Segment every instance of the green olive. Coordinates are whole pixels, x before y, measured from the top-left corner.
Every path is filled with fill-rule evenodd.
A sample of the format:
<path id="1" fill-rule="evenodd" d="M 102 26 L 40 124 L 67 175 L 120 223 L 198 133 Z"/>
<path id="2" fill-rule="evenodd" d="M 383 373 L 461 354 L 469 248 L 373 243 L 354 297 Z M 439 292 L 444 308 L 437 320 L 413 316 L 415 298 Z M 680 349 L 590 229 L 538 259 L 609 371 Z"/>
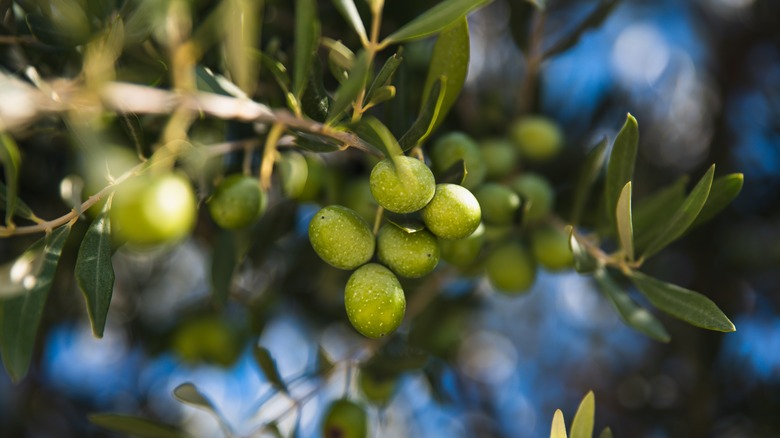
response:
<path id="1" fill-rule="evenodd" d="M 544 227 L 533 231 L 531 238 L 531 248 L 533 256 L 540 265 L 550 271 L 558 271 L 573 267 L 573 255 L 570 248 L 568 235 L 552 227 Z"/>
<path id="2" fill-rule="evenodd" d="M 558 125 L 553 121 L 547 118 L 539 116 L 532 116 L 519 119 L 512 124 L 510 128 L 510 135 L 519 150 L 523 156 L 535 161 L 543 161 L 551 159 L 559 153 L 563 145 L 563 134 Z"/>
<path id="3" fill-rule="evenodd" d="M 366 370 L 361 370 L 359 374 L 358 383 L 361 391 L 370 402 L 380 405 L 384 405 L 388 403 L 392 397 L 396 389 L 397 378 L 384 376 L 373 373 Z"/>
<path id="4" fill-rule="evenodd" d="M 488 278 L 490 282 L 498 291 L 511 294 L 515 294 L 527 291 L 534 284 L 536 273 L 536 268 L 533 259 L 519 243 L 513 242 L 506 242 L 492 251 L 486 260 L 486 269 Z"/>
<path id="5" fill-rule="evenodd" d="M 325 414 L 322 429 L 322 434 L 323 438 L 364 438 L 368 436 L 368 418 L 365 409 L 360 405 L 347 399 L 340 399 L 332 402 L 328 407 Z"/>
<path id="6" fill-rule="evenodd" d="M 437 236 L 444 239 L 462 239 L 472 234 L 480 224 L 481 212 L 478 201 L 469 190 L 461 186 L 453 184 L 437 184 L 433 199 L 421 212 L 426 227 Z"/>
<path id="7" fill-rule="evenodd" d="M 421 209 L 432 199 L 435 189 L 435 181 L 431 170 L 420 160 L 405 156 L 396 156 L 381 161 L 374 166 L 369 179 L 371 192 L 378 204 L 389 211 L 403 214 L 417 211 Z"/>
<path id="8" fill-rule="evenodd" d="M 470 235 L 462 239 L 452 240 L 441 239 L 439 242 L 441 249 L 441 258 L 452 265 L 461 268 L 467 267 L 473 263 L 479 254 L 485 239 L 485 227 L 481 223 L 476 230 Z"/>
<path id="9" fill-rule="evenodd" d="M 520 197 L 513 191 L 507 187 L 496 183 L 487 183 L 480 186 L 474 194 L 480 205 L 483 220 L 486 224 L 502 226 L 512 224 L 518 216 L 518 212 L 521 202 Z"/>
<path id="10" fill-rule="evenodd" d="M 371 262 L 355 270 L 348 280 L 345 289 L 345 306 L 349 320 L 358 332 L 369 338 L 379 338 L 387 335 L 396 330 L 403 320 L 406 304 L 404 292 L 397 278 L 388 268 Z"/>
<path id="11" fill-rule="evenodd" d="M 464 161 L 467 172 L 465 179 L 462 184 L 465 187 L 471 189 L 475 188 L 484 180 L 486 171 L 485 163 L 478 145 L 472 138 L 465 134 L 460 132 L 453 132 L 443 136 L 436 141 L 431 151 L 431 159 L 437 172 L 441 173 L 445 171 L 460 160 Z"/>
<path id="12" fill-rule="evenodd" d="M 497 180 L 510 176 L 516 165 L 518 160 L 518 154 L 517 150 L 509 140 L 503 139 L 494 139 L 481 142 L 480 146 L 486 169 L 486 179 Z"/>
<path id="13" fill-rule="evenodd" d="M 177 329 L 173 338 L 173 349 L 184 361 L 192 363 L 202 362 L 213 363 L 223 366 L 228 366 L 234 363 L 239 357 L 241 350 L 240 346 L 231 330 L 225 322 L 215 317 L 200 317 L 181 324 Z"/>
<path id="14" fill-rule="evenodd" d="M 340 205 L 331 205 L 321 209 L 311 219 L 308 231 L 310 242 L 316 253 L 327 263 L 337 268 L 349 270 L 354 269 L 368 262 L 374 254 L 375 246 L 375 238 L 368 224 L 354 211 Z"/>
<path id="15" fill-rule="evenodd" d="M 377 237 L 377 252 L 380 261 L 402 277 L 413 278 L 421 277 L 429 273 L 437 266 L 440 256 L 440 248 L 436 239 L 428 230 L 407 231 L 391 223 L 386 223 L 380 230 Z"/>
<path id="16" fill-rule="evenodd" d="M 552 187 L 546 179 L 540 175 L 532 173 L 525 173 L 512 181 L 510 185 L 513 190 L 519 194 L 523 202 L 523 221 L 526 223 L 537 223 L 544 219 L 552 211 L 555 195 Z"/>
<path id="17" fill-rule="evenodd" d="M 266 207 L 266 196 L 261 187 L 257 178 L 240 174 L 233 174 L 224 179 L 217 187 L 214 193 L 207 202 L 208 208 L 212 219 L 221 227 L 227 229 L 235 229 L 244 228 L 254 223 L 263 213 Z"/>

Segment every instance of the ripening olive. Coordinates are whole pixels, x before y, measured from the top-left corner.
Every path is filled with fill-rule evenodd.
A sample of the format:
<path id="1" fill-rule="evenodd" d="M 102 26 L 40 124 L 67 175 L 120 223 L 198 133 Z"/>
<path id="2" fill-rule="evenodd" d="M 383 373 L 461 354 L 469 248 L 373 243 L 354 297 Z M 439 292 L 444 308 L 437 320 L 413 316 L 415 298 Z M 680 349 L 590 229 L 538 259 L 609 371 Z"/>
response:
<path id="1" fill-rule="evenodd" d="M 354 211 L 340 205 L 332 205 L 323 208 L 316 213 L 310 221 L 308 232 L 311 244 L 316 253 L 327 263 L 337 268 L 344 269 L 354 269 L 369 261 L 374 254 L 375 246 L 374 236 L 368 224 Z"/>
<path id="2" fill-rule="evenodd" d="M 406 307 L 405 295 L 399 281 L 389 269 L 376 263 L 369 263 L 355 270 L 348 280 L 345 289 L 345 306 L 349 320 L 358 332 L 369 338 L 378 338 L 389 334 L 396 330 L 403 320 Z"/>
<path id="3" fill-rule="evenodd" d="M 431 170 L 420 160 L 405 156 L 396 156 L 381 161 L 375 165 L 370 175 L 369 181 L 372 194 L 380 206 L 392 212 L 401 213 L 409 213 L 417 211 L 424 207 L 433 197 L 435 189 L 435 181 Z"/>

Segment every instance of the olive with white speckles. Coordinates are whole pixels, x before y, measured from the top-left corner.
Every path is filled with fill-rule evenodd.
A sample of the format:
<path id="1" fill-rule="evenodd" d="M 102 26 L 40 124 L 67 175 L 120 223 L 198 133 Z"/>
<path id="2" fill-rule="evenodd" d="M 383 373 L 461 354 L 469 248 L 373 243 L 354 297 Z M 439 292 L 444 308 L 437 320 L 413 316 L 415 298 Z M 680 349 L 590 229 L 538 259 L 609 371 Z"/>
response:
<path id="1" fill-rule="evenodd" d="M 433 199 L 421 212 L 425 224 L 432 233 L 444 239 L 462 239 L 472 234 L 480 224 L 481 216 L 480 206 L 474 195 L 467 189 L 461 186 L 453 184 L 438 184 Z"/>
<path id="2" fill-rule="evenodd" d="M 314 215 L 309 225 L 309 239 L 314 250 L 325 262 L 337 268 L 344 269 L 354 269 L 368 262 L 374 254 L 375 246 L 374 236 L 369 226 L 355 211 L 339 205 L 333 205 L 322 208 Z"/>
<path id="3" fill-rule="evenodd" d="M 376 164 L 371 173 L 369 180 L 371 192 L 379 205 L 390 211 L 403 214 L 417 211 L 423 208 L 434 197 L 435 185 L 435 179 L 430 169 L 420 160 L 405 156 L 398 156 L 385 159 Z"/>
<path id="4" fill-rule="evenodd" d="M 379 260 L 400 276 L 410 278 L 419 278 L 429 273 L 437 266 L 440 256 L 440 249 L 436 237 L 424 229 L 410 232 L 388 222 L 380 230 L 377 237 L 377 251 Z"/>
<path id="5" fill-rule="evenodd" d="M 403 290 L 397 278 L 387 267 L 374 263 L 370 263 L 359 268 L 348 279 L 345 290 L 345 308 L 350 321 L 357 331 L 369 338 L 379 338 L 387 335 L 396 330 L 403 320 L 406 307 L 406 302 Z"/>

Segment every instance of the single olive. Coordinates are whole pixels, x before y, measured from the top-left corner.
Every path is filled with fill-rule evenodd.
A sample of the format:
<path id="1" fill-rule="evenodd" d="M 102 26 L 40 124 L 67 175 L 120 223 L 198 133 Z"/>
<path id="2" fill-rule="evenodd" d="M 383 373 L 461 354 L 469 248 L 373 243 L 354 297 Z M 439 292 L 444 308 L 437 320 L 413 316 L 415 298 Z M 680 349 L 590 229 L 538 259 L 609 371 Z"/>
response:
<path id="1" fill-rule="evenodd" d="M 520 195 L 523 203 L 522 207 L 523 213 L 523 222 L 528 223 L 537 223 L 544 219 L 552 210 L 555 196 L 553 189 L 549 182 L 545 178 L 540 175 L 532 173 L 526 173 L 514 179 L 510 184 L 511 188 Z"/>
<path id="2" fill-rule="evenodd" d="M 404 292 L 397 278 L 387 267 L 374 263 L 369 263 L 355 270 L 348 280 L 345 289 L 345 308 L 350 321 L 357 331 L 369 338 L 379 338 L 387 335 L 396 330 L 403 320 L 406 307 L 406 302 Z"/>
<path id="3" fill-rule="evenodd" d="M 547 118 L 539 116 L 529 116 L 517 120 L 510 126 L 510 135 L 521 154 L 531 160 L 538 161 L 543 161 L 551 159 L 559 153 L 563 145 L 563 133 L 557 124 L 553 121 Z"/>
<path id="4" fill-rule="evenodd" d="M 368 436 L 368 419 L 366 411 L 362 406 L 348 399 L 340 399 L 331 402 L 326 411 L 322 426 L 322 434 L 323 438 L 364 438 Z"/>
<path id="5" fill-rule="evenodd" d="M 498 180 L 509 176 L 515 168 L 518 161 L 518 151 L 510 141 L 506 139 L 490 139 L 480 143 L 480 146 L 486 169 L 486 178 L 492 180 Z"/>
<path id="6" fill-rule="evenodd" d="M 337 268 L 344 269 L 354 269 L 368 262 L 374 254 L 375 246 L 375 238 L 368 224 L 354 211 L 345 207 L 337 205 L 331 205 L 321 209 L 311 219 L 308 231 L 310 242 L 316 253 L 327 263 Z"/>
<path id="7" fill-rule="evenodd" d="M 421 212 L 425 224 L 429 230 L 439 237 L 446 239 L 460 239 L 471 235 L 479 226 L 481 218 L 481 211 L 478 201 L 469 190 L 461 186 L 453 184 L 437 184 L 433 199 Z"/>
<path id="8" fill-rule="evenodd" d="M 377 252 L 380 261 L 402 277 L 413 278 L 421 277 L 429 273 L 437 266 L 440 256 L 440 248 L 435 236 L 425 229 L 412 231 L 405 230 L 391 223 L 386 223 L 380 230 L 377 236 Z"/>
<path id="9" fill-rule="evenodd" d="M 235 229 L 244 228 L 254 223 L 263 213 L 266 207 L 266 197 L 257 178 L 240 174 L 233 174 L 224 179 L 217 187 L 214 193 L 207 202 L 208 209 L 212 218 L 216 224 L 225 229 Z"/>
<path id="10" fill-rule="evenodd" d="M 521 203 L 520 197 L 512 189 L 496 183 L 487 183 L 482 185 L 476 190 L 474 194 L 480 205 L 483 220 L 486 224 L 499 226 L 510 225 L 516 220 Z"/>
<path id="11" fill-rule="evenodd" d="M 415 158 L 404 156 L 397 156 L 385 159 L 376 164 L 371 172 L 369 180 L 371 192 L 379 205 L 392 212 L 401 213 L 410 213 L 420 210 L 432 199 L 435 189 L 435 181 L 431 170 L 421 161 Z"/>
<path id="12" fill-rule="evenodd" d="M 572 267 L 574 262 L 572 253 L 569 244 L 569 239 L 567 235 L 559 230 L 551 227 L 543 227 L 533 231 L 531 238 L 531 250 L 534 257 L 539 264 L 546 269 L 552 271 L 560 271 Z"/>
<path id="13" fill-rule="evenodd" d="M 536 268 L 533 259 L 519 243 L 515 242 L 507 242 L 496 248 L 490 253 L 486 260 L 486 265 L 487 277 L 494 288 L 501 292 L 511 294 L 515 294 L 527 291 L 534 284 L 536 273 Z"/>
<path id="14" fill-rule="evenodd" d="M 480 224 L 476 230 L 470 235 L 461 239 L 454 240 L 440 239 L 439 242 L 441 249 L 441 258 L 452 265 L 461 268 L 467 267 L 473 263 L 479 254 L 485 239 L 485 226 Z"/>

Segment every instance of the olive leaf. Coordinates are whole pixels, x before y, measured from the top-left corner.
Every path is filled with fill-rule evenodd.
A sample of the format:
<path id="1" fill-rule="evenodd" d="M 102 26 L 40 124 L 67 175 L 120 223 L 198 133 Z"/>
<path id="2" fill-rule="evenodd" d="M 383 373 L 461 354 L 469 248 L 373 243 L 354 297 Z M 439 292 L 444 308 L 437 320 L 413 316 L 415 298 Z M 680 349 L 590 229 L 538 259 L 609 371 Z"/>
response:
<path id="1" fill-rule="evenodd" d="M 438 118 L 438 115 L 441 111 L 444 101 L 446 86 L 446 78 L 440 77 L 434 84 L 417 118 L 407 132 L 403 135 L 399 141 L 402 150 L 407 151 L 418 145 L 423 143 L 433 131 L 435 122 Z"/>
<path id="2" fill-rule="evenodd" d="M 368 40 L 368 39 L 364 25 L 353 0 L 333 0 L 334 5 L 339 12 L 347 21 L 364 42 Z"/>
<path id="3" fill-rule="evenodd" d="M 608 216 L 611 224 L 615 224 L 615 218 L 614 214 L 620 194 L 624 187 L 633 177 L 634 170 L 638 146 L 639 134 L 637 120 L 630 114 L 628 114 L 624 125 L 616 138 L 612 149 L 607 167 L 607 171 L 605 189 L 605 197 Z"/>
<path id="4" fill-rule="evenodd" d="M 600 290 L 607 298 L 611 303 L 624 323 L 651 338 L 661 342 L 669 342 L 671 338 L 662 324 L 648 311 L 635 302 L 628 294 L 628 293 L 618 286 L 605 270 L 601 269 L 596 273 L 595 278 Z"/>
<path id="5" fill-rule="evenodd" d="M 4 171 L 6 180 L 4 197 L 5 199 L 5 222 L 10 227 L 13 223 L 13 219 L 17 206 L 18 201 L 17 197 L 19 173 L 19 169 L 21 165 L 21 156 L 17 144 L 10 135 L 5 132 L 0 132 L 0 162 Z"/>
<path id="6" fill-rule="evenodd" d="M 572 204 L 571 223 L 575 225 L 579 223 L 587 201 L 589 197 L 591 189 L 604 165 L 608 143 L 606 135 L 588 152 L 581 167 L 578 177 Z"/>
<path id="7" fill-rule="evenodd" d="M 400 50 L 387 59 L 380 70 L 376 77 L 375 77 L 367 91 L 365 101 L 368 102 L 374 99 L 374 95 L 381 89 L 390 86 L 394 75 L 400 66 L 403 60 L 401 56 L 401 50 Z"/>
<path id="8" fill-rule="evenodd" d="M 352 67 L 349 72 L 349 77 L 341 84 L 336 93 L 335 99 L 332 105 L 326 122 L 331 123 L 338 120 L 342 115 L 353 103 L 360 93 L 364 88 L 370 68 L 370 60 L 366 51 L 362 49 L 355 58 Z"/>
<path id="9" fill-rule="evenodd" d="M 320 36 L 320 23 L 317 17 L 317 5 L 315 0 L 296 0 L 295 11 L 295 49 L 294 58 L 293 85 L 292 90 L 296 99 L 299 101 L 307 84 L 316 50 Z"/>
<path id="10" fill-rule="evenodd" d="M 111 244 L 111 228 L 109 215 L 110 199 L 90 226 L 80 246 L 76 260 L 75 273 L 77 282 L 84 295 L 93 333 L 97 338 L 102 338 L 113 291 L 115 277 L 111 257 L 112 253 Z"/>
<path id="11" fill-rule="evenodd" d="M 624 187 L 618 199 L 616 210 L 616 224 L 621 247 L 629 261 L 634 261 L 633 227 L 632 222 L 632 208 L 631 204 L 632 188 L 630 180 Z"/>
<path id="12" fill-rule="evenodd" d="M 445 0 L 435 6 L 422 14 L 393 33 L 384 40 L 381 45 L 393 44 L 403 42 L 410 41 L 430 36 L 440 31 L 457 20 L 463 17 L 471 11 L 489 3 L 493 0 Z"/>
<path id="13" fill-rule="evenodd" d="M 589 391 L 582 400 L 579 406 L 571 425 L 570 434 L 570 438 L 591 438 L 593 433 L 595 413 L 595 397 L 593 391 Z"/>
<path id="14" fill-rule="evenodd" d="M 717 178 L 713 182 L 707 200 L 696 218 L 690 228 L 696 227 L 710 220 L 732 202 L 737 196 L 741 190 L 744 180 L 743 174 L 739 173 L 734 173 Z"/>
<path id="15" fill-rule="evenodd" d="M 552 422 L 550 438 L 567 438 L 565 423 L 562 411 L 559 409 L 557 409 L 554 414 Z"/>
<path id="16" fill-rule="evenodd" d="M 270 352 L 267 348 L 256 345 L 252 351 L 256 362 L 259 366 L 265 376 L 274 388 L 285 393 L 289 393 L 288 387 L 284 381 Z"/>

